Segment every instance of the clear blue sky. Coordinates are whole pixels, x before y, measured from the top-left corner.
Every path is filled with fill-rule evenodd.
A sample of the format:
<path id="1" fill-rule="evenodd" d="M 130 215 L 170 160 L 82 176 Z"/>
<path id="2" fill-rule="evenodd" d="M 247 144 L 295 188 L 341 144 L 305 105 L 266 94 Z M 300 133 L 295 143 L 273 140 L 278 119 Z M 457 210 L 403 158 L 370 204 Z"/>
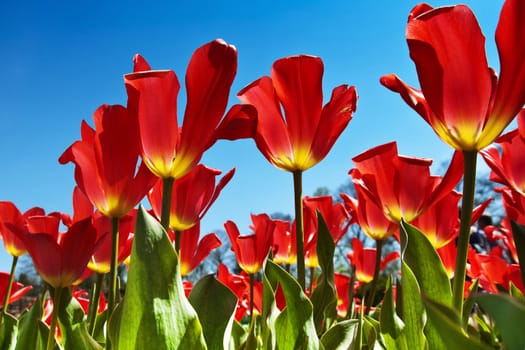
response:
<path id="1" fill-rule="evenodd" d="M 409 83 L 418 86 L 413 64 L 409 57 L 404 35 L 407 14 L 417 1 L 333 1 L 165 1 L 43 1 L 3 0 L 0 4 L 0 45 L 2 62 L 0 66 L 0 152 L 3 163 L 0 173 L 0 200 L 11 200 L 23 211 L 33 206 L 40 206 L 49 211 L 71 212 L 71 195 L 74 185 L 73 166 L 58 164 L 57 158 L 71 143 L 79 138 L 80 123 L 85 118 L 92 126 L 92 113 L 101 104 L 126 104 L 126 96 L 122 75 L 132 70 L 132 56 L 140 52 L 155 69 L 174 69 L 182 84 L 190 56 L 197 47 L 219 37 L 238 48 L 238 71 L 232 90 L 230 104 L 238 103 L 235 94 L 246 85 L 263 75 L 267 75 L 273 62 L 284 56 L 302 53 L 321 56 L 325 64 L 324 86 L 325 103 L 334 87 L 344 83 L 356 86 L 359 97 L 357 112 L 325 160 L 304 174 L 304 195 L 312 194 L 319 185 L 335 190 L 347 180 L 352 157 L 369 148 L 396 139 L 401 154 L 431 158 L 438 164 L 449 159 L 452 151 L 438 139 L 429 126 L 396 95 L 379 85 L 380 75 L 396 73 Z M 205 164 L 226 171 L 232 167 L 238 168 L 236 174 L 202 222 L 203 234 L 220 228 L 227 219 L 238 223 L 242 232 L 248 232 L 249 213 L 293 212 L 292 176 L 271 166 L 260 154 L 252 140 L 229 142 L 219 142 L 203 158 Z M 494 41 L 494 32 L 503 0 L 466 1 L 476 15 L 486 36 L 489 63 L 498 70 L 498 59 Z M 2 251 L 0 255 L 0 270 L 9 270 L 10 258 Z M 447 1 L 431 1 L 432 6 L 455 4 Z M 185 97 L 181 94 L 178 105 L 185 106 Z"/>

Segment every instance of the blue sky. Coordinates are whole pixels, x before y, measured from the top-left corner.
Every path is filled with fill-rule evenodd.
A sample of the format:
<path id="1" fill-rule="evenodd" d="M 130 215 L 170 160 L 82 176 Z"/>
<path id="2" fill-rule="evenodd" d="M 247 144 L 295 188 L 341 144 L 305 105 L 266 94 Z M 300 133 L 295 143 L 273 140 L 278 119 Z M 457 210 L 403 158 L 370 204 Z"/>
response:
<path id="1" fill-rule="evenodd" d="M 404 35 L 407 15 L 417 1 L 258 1 L 151 2 L 147 1 L 25 1 L 5 0 L 0 3 L 0 44 L 2 55 L 0 93 L 0 153 L 3 164 L 0 174 L 0 200 L 12 201 L 23 211 L 38 205 L 49 211 L 71 212 L 71 195 L 74 184 L 72 165 L 59 165 L 57 159 L 70 144 L 79 138 L 80 123 L 84 119 L 92 124 L 92 114 L 100 104 L 126 104 L 123 74 L 132 71 L 132 56 L 140 52 L 155 69 L 174 69 L 182 84 L 190 56 L 196 48 L 216 38 L 221 38 L 238 48 L 238 72 L 231 91 L 230 105 L 238 103 L 235 93 L 262 75 L 267 75 L 273 62 L 281 57 L 302 53 L 320 56 L 325 63 L 324 92 L 326 102 L 333 88 L 341 84 L 355 85 L 359 96 L 357 112 L 327 157 L 320 164 L 304 173 L 304 195 L 312 194 L 318 186 L 325 186 L 334 191 L 347 180 L 352 157 L 373 146 L 396 140 L 401 154 L 435 159 L 436 164 L 449 159 L 452 151 L 438 139 L 429 126 L 396 95 L 379 85 L 380 76 L 394 72 L 411 84 L 418 86 L 413 64 L 409 57 Z M 242 232 L 248 232 L 249 213 L 293 212 L 292 176 L 271 166 L 261 155 L 251 139 L 231 142 L 221 141 L 206 153 L 202 163 L 225 171 L 236 166 L 236 174 L 202 222 L 203 234 L 220 228 L 227 219 L 237 222 Z M 498 58 L 493 36 L 503 0 L 477 1 L 462 1 L 473 9 L 487 39 L 487 54 L 490 65 L 498 69 Z M 2 251 L 0 255 L 0 270 L 8 271 L 11 259 Z M 447 1 L 431 1 L 434 7 L 455 4 Z M 179 105 L 185 106 L 185 96 L 180 94 Z"/>

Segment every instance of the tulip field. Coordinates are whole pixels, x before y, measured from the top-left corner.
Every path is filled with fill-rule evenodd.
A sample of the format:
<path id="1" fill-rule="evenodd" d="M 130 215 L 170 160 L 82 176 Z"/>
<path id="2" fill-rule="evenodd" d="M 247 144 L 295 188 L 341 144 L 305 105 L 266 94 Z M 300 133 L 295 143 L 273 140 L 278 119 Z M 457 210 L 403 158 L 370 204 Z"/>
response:
<path id="1" fill-rule="evenodd" d="M 431 174 L 432 160 L 399 154 L 396 141 L 381 144 L 352 156 L 348 173 L 355 191 L 334 196 L 304 196 L 303 173 L 323 161 L 358 109 L 359 87 L 345 83 L 331 88 L 329 99 L 323 99 L 323 58 L 303 53 L 276 59 L 266 75 L 258 78 L 237 92 L 230 91 L 238 69 L 237 47 L 219 38 L 196 48 L 185 70 L 186 103 L 181 117 L 178 96 L 182 86 L 175 70 L 151 66 L 144 55 L 134 55 L 132 71 L 123 76 L 127 105 L 100 105 L 90 119 L 80 122 L 80 137 L 71 136 L 71 143 L 58 158 L 59 164 L 73 164 L 72 213 L 49 212 L 38 206 L 21 212 L 9 198 L 0 200 L 0 233 L 6 251 L 12 256 L 12 271 L 0 273 L 0 349 L 130 350 L 159 349 L 327 349 L 463 349 L 525 349 L 525 286 L 525 25 L 525 1 L 504 0 L 494 37 L 499 56 L 499 70 L 489 67 L 485 51 L 485 37 L 472 10 L 465 5 L 438 7 L 418 3 L 407 16 L 406 42 L 420 85 L 412 88 L 396 74 L 383 75 L 378 83 L 400 96 L 454 152 L 443 175 Z M 235 175 L 235 168 L 224 172 L 202 164 L 203 155 L 219 140 L 252 139 L 265 159 L 293 182 L 293 219 L 277 219 L 266 213 L 252 213 L 249 228 L 224 217 L 225 242 L 215 233 L 201 235 L 200 222 Z M 492 221 L 487 210 L 490 200 L 474 205 L 478 162 L 485 162 L 506 215 L 501 221 Z M 32 289 L 15 280 L 18 261 L 27 253 L 44 284 L 43 292 L 15 313 L 9 306 Z M 188 276 L 220 245 L 230 246 L 236 260 L 235 269 L 221 262 L 213 273 L 191 282 Z M 344 251 L 345 270 L 333 262 L 338 248 Z M 124 289 L 120 287 L 119 268 L 128 271 Z M 81 283 L 91 277 L 93 288 L 81 288 Z M 372 246 L 353 234 L 358 229 Z M 239 103 L 227 106 L 234 92 Z M 384 248 L 395 239 L 395 250 Z"/>

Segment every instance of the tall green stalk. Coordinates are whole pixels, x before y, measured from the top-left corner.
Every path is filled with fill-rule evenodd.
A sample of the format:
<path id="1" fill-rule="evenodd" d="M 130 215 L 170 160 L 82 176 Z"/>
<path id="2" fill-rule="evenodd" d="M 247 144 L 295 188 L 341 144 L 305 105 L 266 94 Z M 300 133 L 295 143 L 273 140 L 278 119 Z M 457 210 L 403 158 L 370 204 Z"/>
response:
<path id="1" fill-rule="evenodd" d="M 378 239 L 376 242 L 376 255 L 374 273 L 370 291 L 366 308 L 365 315 L 368 315 L 374 301 L 377 287 L 377 281 L 379 277 L 380 267 L 382 255 L 383 241 Z"/>
<path id="2" fill-rule="evenodd" d="M 303 291 L 305 291 L 306 282 L 305 281 L 305 261 L 304 248 L 303 217 L 302 194 L 302 171 L 300 170 L 293 171 L 294 193 L 296 236 L 297 269 L 297 278 L 300 285 Z"/>
<path id="3" fill-rule="evenodd" d="M 110 281 L 108 301 L 108 321 L 110 318 L 116 303 L 117 283 L 118 254 L 119 230 L 119 218 L 111 218 L 112 224 L 112 248 L 111 252 L 110 273 Z M 107 337 L 107 341 L 109 342 L 109 337 Z"/>
<path id="4" fill-rule="evenodd" d="M 100 298 L 100 294 L 102 290 L 102 286 L 104 281 L 104 274 L 100 273 L 96 273 L 96 279 L 95 283 L 93 287 L 92 294 L 90 300 L 88 315 L 88 330 L 90 335 L 93 335 L 95 327 L 96 319 L 98 308 Z"/>
<path id="5" fill-rule="evenodd" d="M 13 281 L 14 281 L 15 271 L 18 259 L 18 257 L 17 256 L 13 256 L 11 268 L 9 281 L 4 300 L 2 312 L 0 315 L 0 324 L 3 320 L 3 318 L 6 313 L 7 315 L 7 310 L 9 303 L 9 298 L 11 293 Z"/>
<path id="6" fill-rule="evenodd" d="M 52 318 L 50 326 L 47 344 L 46 349 L 48 350 L 52 350 L 54 346 L 55 334 L 56 327 L 57 323 L 58 315 L 60 309 L 61 295 L 64 288 L 58 287 L 54 290 L 53 301 L 53 305 Z"/>
<path id="7" fill-rule="evenodd" d="M 182 231 L 178 230 L 175 230 L 174 235 L 175 233 L 175 249 L 177 253 L 178 255 L 180 251 L 181 242 L 181 239 Z"/>
<path id="8" fill-rule="evenodd" d="M 163 181 L 162 205 L 161 214 L 161 224 L 168 233 L 170 219 L 171 201 L 172 196 L 174 179 L 172 178 L 164 178 Z"/>
<path id="9" fill-rule="evenodd" d="M 476 170 L 477 150 L 463 151 L 464 159 L 464 169 L 463 192 L 461 211 L 461 218 L 460 229 L 457 246 L 457 256 L 455 272 L 453 283 L 453 305 L 459 315 L 462 320 L 464 287 L 465 283 L 466 269 L 470 232 L 472 217 L 472 212 L 474 205 Z"/>

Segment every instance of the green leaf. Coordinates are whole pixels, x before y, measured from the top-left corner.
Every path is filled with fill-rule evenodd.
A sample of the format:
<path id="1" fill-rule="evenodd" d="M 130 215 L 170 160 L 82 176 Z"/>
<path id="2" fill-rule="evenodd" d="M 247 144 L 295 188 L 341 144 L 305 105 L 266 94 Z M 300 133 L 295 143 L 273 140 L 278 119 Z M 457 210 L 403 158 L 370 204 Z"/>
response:
<path id="1" fill-rule="evenodd" d="M 126 294 L 123 300 L 114 311 L 109 322 L 109 332 L 112 349 L 132 350 L 153 349 L 206 349 L 202 328 L 195 311 L 185 297 L 180 272 L 180 265 L 178 257 L 169 240 L 163 227 L 150 215 L 141 206 L 137 215 L 135 233 L 131 256 L 131 263 L 129 271 Z"/>
<path id="2" fill-rule="evenodd" d="M 400 226 L 402 231 L 408 236 L 407 245 L 403 255 L 403 259 L 408 265 L 414 274 L 422 293 L 434 300 L 446 305 L 452 305 L 452 292 L 449 279 L 445 269 L 439 256 L 426 236 L 415 227 L 402 221 Z M 437 331 L 432 322 L 428 322 L 425 326 L 424 330 L 428 343 L 430 349 L 445 349 L 444 345 Z"/>
<path id="3" fill-rule="evenodd" d="M 189 297 L 190 302 L 196 311 L 202 326 L 204 336 L 208 349 L 227 349 L 231 335 L 237 302 L 237 298 L 232 291 L 221 283 L 212 275 L 202 277 L 193 288 Z"/>
<path id="4" fill-rule="evenodd" d="M 267 261 L 265 273 L 271 278 L 278 280 L 282 287 L 286 301 L 286 307 L 278 316 L 275 322 L 276 336 L 276 342 L 279 350 L 312 349 L 320 349 L 320 344 L 317 336 L 313 318 L 313 307 L 310 301 L 303 292 L 300 286 L 294 278 L 279 266 L 271 261 Z"/>
<path id="5" fill-rule="evenodd" d="M 60 328 L 62 336 L 62 343 L 65 349 L 70 349 L 96 350 L 102 348 L 88 333 L 84 312 L 79 302 L 74 298 L 72 298 L 68 288 L 63 288 L 61 295 L 60 307 L 58 316 Z"/>
<path id="6" fill-rule="evenodd" d="M 42 308 L 42 303 L 40 299 L 37 299 L 32 306 L 29 311 L 25 313 L 20 317 L 18 329 L 19 329 L 16 346 L 15 350 L 25 350 L 29 349 L 34 350 L 45 350 L 49 333 L 49 327 L 41 320 L 43 311 Z M 58 345 L 54 347 L 58 350 Z"/>
<path id="7" fill-rule="evenodd" d="M 388 278 L 386 288 L 386 290 L 381 309 L 380 318 L 380 323 L 381 333 L 385 341 L 387 349 L 404 350 L 408 350 L 406 338 L 404 331 L 405 326 L 403 322 L 396 313 L 394 302 L 393 290 L 390 277 Z"/>
<path id="8" fill-rule="evenodd" d="M 318 226 L 318 235 L 316 248 L 318 259 L 322 272 L 317 281 L 317 286 L 310 298 L 314 308 L 314 320 L 316 328 L 318 334 L 322 334 L 324 328 L 329 328 L 331 324 L 335 319 L 337 315 L 337 298 L 334 279 L 334 257 L 335 245 L 332 237 L 329 232 L 327 225 L 319 211 L 317 212 Z"/>
<path id="9" fill-rule="evenodd" d="M 525 343 L 525 334 L 523 331 L 523 320 L 525 320 L 525 305 L 517 299 L 505 294 L 480 294 L 475 298 L 481 307 L 494 321 L 497 327 L 500 332 L 507 349 L 511 350 L 518 349 L 522 350 Z"/>
<path id="10" fill-rule="evenodd" d="M 439 256 L 426 236 L 415 227 L 405 222 L 401 222 L 401 228 L 406 234 L 408 238 L 406 250 L 404 251 L 403 258 L 414 274 L 423 293 L 427 296 L 446 305 L 452 305 L 452 292 L 449 279 L 445 269 Z"/>
<path id="11" fill-rule="evenodd" d="M 367 315 L 363 316 L 363 336 L 365 344 L 368 349 L 373 349 L 377 345 L 379 345 L 380 341 L 380 326 L 378 321 Z"/>
<path id="12" fill-rule="evenodd" d="M 346 320 L 336 324 L 326 331 L 323 335 L 320 340 L 325 349 L 343 350 L 349 349 L 351 344 L 354 337 L 355 332 L 358 325 L 359 321 L 355 319 L 351 320 Z"/>
<path id="13" fill-rule="evenodd" d="M 511 220 L 511 224 L 512 232 L 517 251 L 518 259 L 522 276 L 522 279 L 525 283 L 525 226 L 521 225 L 516 222 Z"/>
<path id="14" fill-rule="evenodd" d="M 7 313 L 2 316 L 2 320 L 0 326 L 0 349 L 11 350 L 15 349 L 18 330 L 18 321 L 15 317 L 8 313 Z"/>
<path id="15" fill-rule="evenodd" d="M 484 344 L 473 338 L 469 338 L 464 332 L 461 326 L 458 313 L 449 306 L 440 303 L 425 297 L 423 299 L 425 304 L 428 316 L 440 334 L 441 338 L 447 349 L 476 350 L 486 350 L 491 349 Z"/>
<path id="16" fill-rule="evenodd" d="M 275 321 L 280 312 L 276 305 L 275 295 L 277 286 L 277 280 L 270 281 L 267 275 L 263 273 L 263 294 L 261 322 L 261 332 L 264 349 L 271 350 L 276 349 L 275 328 Z"/>
<path id="17" fill-rule="evenodd" d="M 247 332 L 245 328 L 238 322 L 234 321 L 228 347 L 227 349 L 240 350 L 246 350 L 242 348 L 244 343 L 245 344 L 247 336 Z"/>
<path id="18" fill-rule="evenodd" d="M 412 271 L 408 265 L 402 260 L 402 291 L 397 291 L 402 293 L 401 297 L 402 303 L 402 319 L 405 324 L 406 338 L 407 344 L 409 349 L 422 350 L 426 348 L 426 338 L 423 332 L 424 324 L 424 316 L 425 310 L 421 299 L 419 287 Z"/>
<path id="19" fill-rule="evenodd" d="M 525 301 L 525 297 L 524 295 L 519 288 L 516 287 L 514 283 L 510 282 L 510 286 L 509 291 L 510 295 L 522 301 Z"/>

